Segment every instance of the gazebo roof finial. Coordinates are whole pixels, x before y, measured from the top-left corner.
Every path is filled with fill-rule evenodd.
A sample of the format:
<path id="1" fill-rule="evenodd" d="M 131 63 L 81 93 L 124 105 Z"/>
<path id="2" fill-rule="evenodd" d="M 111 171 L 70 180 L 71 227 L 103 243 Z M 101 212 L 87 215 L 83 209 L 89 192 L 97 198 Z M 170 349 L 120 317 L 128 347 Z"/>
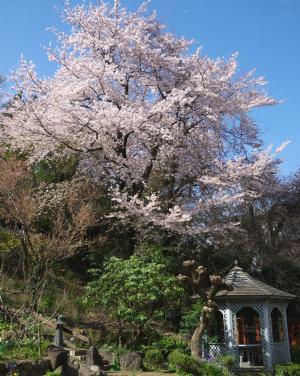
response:
<path id="1" fill-rule="evenodd" d="M 231 270 L 235 271 L 240 270 L 238 271 L 243 271 L 243 269 L 238 265 L 238 261 L 239 260 L 235 259 L 234 264 L 234 266 Z"/>

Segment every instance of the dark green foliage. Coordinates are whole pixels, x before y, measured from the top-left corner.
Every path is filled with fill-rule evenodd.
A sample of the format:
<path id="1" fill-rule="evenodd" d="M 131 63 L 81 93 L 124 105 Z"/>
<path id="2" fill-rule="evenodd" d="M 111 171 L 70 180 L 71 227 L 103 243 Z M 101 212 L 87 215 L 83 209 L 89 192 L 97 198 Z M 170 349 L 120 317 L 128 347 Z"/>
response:
<path id="1" fill-rule="evenodd" d="M 57 305 L 56 297 L 52 291 L 47 291 L 47 294 L 41 297 L 43 298 L 40 299 L 39 308 L 39 312 L 44 313 L 51 312 L 51 310 L 54 310 L 56 303 Z"/>
<path id="2" fill-rule="evenodd" d="M 199 318 L 200 318 L 203 306 L 203 302 L 199 300 L 198 301 L 185 311 L 182 317 L 180 324 L 180 330 L 181 334 L 187 338 L 191 338 L 192 335 L 196 327 L 199 322 Z"/>
<path id="3" fill-rule="evenodd" d="M 287 365 L 278 365 L 276 368 L 275 372 L 275 376 L 300 376 L 300 364 L 289 364 Z"/>
<path id="4" fill-rule="evenodd" d="M 227 369 L 214 362 L 210 362 L 204 361 L 202 362 L 200 362 L 200 374 L 204 376 L 227 376 L 229 373 Z"/>
<path id="5" fill-rule="evenodd" d="M 218 361 L 221 365 L 229 370 L 230 370 L 234 367 L 236 360 L 237 359 L 233 356 L 229 355 L 223 355 L 218 357 Z"/>
<path id="6" fill-rule="evenodd" d="M 186 376 L 230 376 L 230 372 L 229 372 L 228 368 L 224 367 L 220 364 L 213 362 L 203 361 L 199 362 L 188 355 L 178 350 L 174 350 L 168 357 L 169 366 L 170 370 L 172 370 L 181 375 Z"/>
<path id="7" fill-rule="evenodd" d="M 0 342 L 0 359 L 6 360 L 11 359 L 15 360 L 18 359 L 29 359 L 34 360 L 39 359 L 41 355 L 44 356 L 46 352 L 46 348 L 48 347 L 49 343 L 48 341 L 42 341 L 39 349 L 39 343 L 31 340 L 24 340 L 19 342 L 15 341 Z"/>
<path id="8" fill-rule="evenodd" d="M 169 354 L 168 358 L 169 366 L 170 370 L 175 370 L 176 372 L 198 376 L 202 375 L 199 362 L 194 359 L 190 356 L 178 350 L 174 350 Z"/>
<path id="9" fill-rule="evenodd" d="M 57 158 L 53 159 L 49 158 L 43 160 L 36 164 L 32 167 L 33 171 L 34 178 L 37 183 L 45 182 L 46 183 L 57 183 L 66 180 L 68 180 L 73 177 L 76 171 L 78 164 L 78 159 L 76 155 L 73 156 Z"/>
<path id="10" fill-rule="evenodd" d="M 157 370 L 162 368 L 162 366 L 164 359 L 163 355 L 161 351 L 157 349 L 154 349 L 146 351 L 143 361 L 143 365 L 144 365 L 146 369 L 153 370 Z"/>
<path id="11" fill-rule="evenodd" d="M 161 264 L 147 262 L 136 256 L 132 256 L 126 260 L 113 257 L 105 264 L 103 272 L 99 270 L 91 270 L 91 274 L 96 279 L 88 284 L 87 289 L 86 302 L 94 306 L 103 306 L 111 316 L 119 322 L 119 341 L 124 330 L 131 332 L 132 341 L 134 342 L 140 337 L 145 325 L 153 318 L 162 318 L 165 310 L 170 303 L 174 302 L 179 298 L 183 291 L 176 278 L 165 271 L 165 266 Z"/>
<path id="12" fill-rule="evenodd" d="M 189 346 L 187 342 L 183 340 L 177 338 L 171 337 L 163 337 L 163 338 L 156 342 L 152 343 L 151 347 L 157 349 L 159 349 L 163 354 L 166 358 L 173 350 L 178 350 L 188 355 L 190 352 Z"/>
<path id="13" fill-rule="evenodd" d="M 10 231 L 6 231 L 1 229 L 0 232 L 0 253 L 7 253 L 19 248 L 21 243 L 19 238 L 12 232 Z"/>
<path id="14" fill-rule="evenodd" d="M 3 332 L 4 332 L 10 329 L 11 327 L 9 323 L 2 319 L 1 315 L 0 317 L 0 337 L 2 337 Z"/>
<path id="15" fill-rule="evenodd" d="M 293 363 L 295 363 L 300 364 L 300 346 L 292 346 L 291 349 L 291 359 Z"/>

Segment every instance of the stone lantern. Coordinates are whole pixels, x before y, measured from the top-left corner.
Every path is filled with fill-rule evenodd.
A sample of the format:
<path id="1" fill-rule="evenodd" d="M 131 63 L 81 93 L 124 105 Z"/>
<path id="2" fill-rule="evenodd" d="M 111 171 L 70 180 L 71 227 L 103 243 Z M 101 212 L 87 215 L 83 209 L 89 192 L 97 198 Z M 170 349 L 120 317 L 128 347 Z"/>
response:
<path id="1" fill-rule="evenodd" d="M 264 369 L 266 373 L 272 372 L 277 364 L 285 364 L 290 362 L 290 352 L 286 311 L 287 306 L 290 300 L 295 298 L 295 296 L 270 286 L 260 281 L 255 279 L 238 266 L 236 261 L 234 268 L 233 267 L 224 279 L 233 283 L 233 291 L 219 292 L 216 297 L 216 301 L 219 307 L 218 317 L 216 319 L 217 324 L 219 319 L 219 327 L 223 327 L 223 333 L 221 341 L 207 342 L 204 349 L 204 356 L 213 357 L 223 354 L 228 354 L 233 355 L 236 359 L 236 368 L 243 369 Z"/>

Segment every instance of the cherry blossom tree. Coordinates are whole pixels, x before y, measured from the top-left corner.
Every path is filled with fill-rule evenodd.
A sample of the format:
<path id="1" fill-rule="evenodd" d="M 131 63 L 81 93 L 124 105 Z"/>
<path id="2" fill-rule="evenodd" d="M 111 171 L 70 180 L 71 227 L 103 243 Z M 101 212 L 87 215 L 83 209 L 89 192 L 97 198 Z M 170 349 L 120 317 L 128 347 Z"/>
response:
<path id="1" fill-rule="evenodd" d="M 52 78 L 40 78 L 36 72 L 34 64 L 21 59 L 20 66 L 12 77 L 16 94 L 12 99 L 3 119 L 2 140 L 14 148 L 30 151 L 32 163 L 45 158 L 74 154 L 80 159 L 79 168 L 81 173 L 105 183 L 117 208 L 111 215 L 123 220 L 138 218 L 137 224 L 141 226 L 155 225 L 165 229 L 188 233 L 203 232 L 221 228 L 209 218 L 213 210 L 226 211 L 227 205 L 234 205 L 245 199 L 253 199 L 266 189 L 268 176 L 276 170 L 276 161 L 270 153 L 261 149 L 257 126 L 251 117 L 251 110 L 276 103 L 264 91 L 265 80 L 260 77 L 256 78 L 253 71 L 243 75 L 238 72 L 237 55 L 214 60 L 202 55 L 199 49 L 194 52 L 192 42 L 169 33 L 157 19 L 155 13 L 149 14 L 144 4 L 136 12 L 127 12 L 116 0 L 113 7 L 103 3 L 96 5 L 78 5 L 74 8 L 66 4 L 62 17 L 71 26 L 69 34 L 54 30 L 58 41 L 57 46 L 48 48 L 48 59 L 58 65 Z"/>

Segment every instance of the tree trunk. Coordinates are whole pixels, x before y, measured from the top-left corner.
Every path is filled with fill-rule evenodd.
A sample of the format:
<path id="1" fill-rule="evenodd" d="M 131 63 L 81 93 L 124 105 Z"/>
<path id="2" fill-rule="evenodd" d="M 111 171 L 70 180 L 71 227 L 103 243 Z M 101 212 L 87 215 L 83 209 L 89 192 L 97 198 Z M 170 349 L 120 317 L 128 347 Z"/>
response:
<path id="1" fill-rule="evenodd" d="M 208 325 L 208 320 L 205 314 L 204 314 L 200 320 L 200 321 L 193 334 L 191 340 L 191 356 L 195 359 L 199 361 L 201 360 L 202 356 L 202 338 L 205 331 Z"/>

